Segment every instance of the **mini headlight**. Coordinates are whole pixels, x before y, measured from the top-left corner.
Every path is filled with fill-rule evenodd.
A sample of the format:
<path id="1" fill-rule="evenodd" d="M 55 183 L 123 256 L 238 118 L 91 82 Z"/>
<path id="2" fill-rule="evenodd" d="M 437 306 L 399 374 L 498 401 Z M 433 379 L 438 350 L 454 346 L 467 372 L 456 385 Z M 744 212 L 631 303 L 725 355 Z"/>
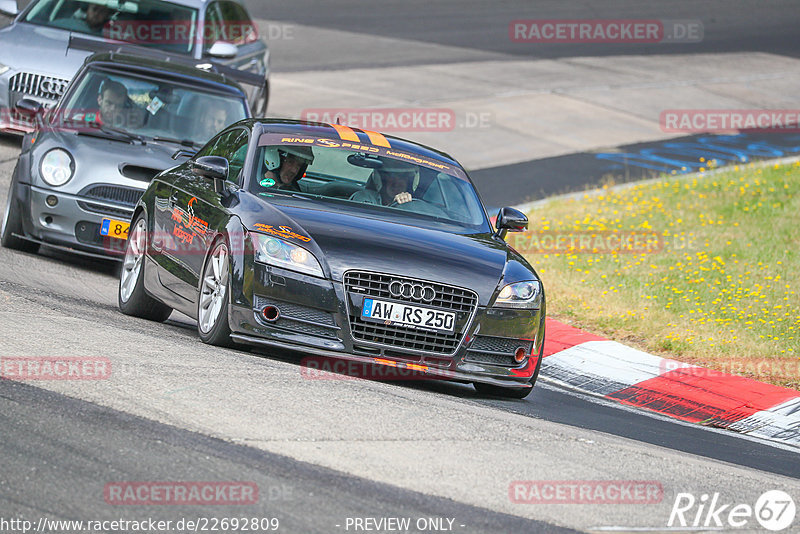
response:
<path id="1" fill-rule="evenodd" d="M 320 277 L 324 276 L 322 269 L 318 261 L 311 252 L 302 247 L 268 235 L 253 233 L 255 253 L 255 262 L 271 265 Z"/>
<path id="2" fill-rule="evenodd" d="M 536 309 L 540 308 L 542 303 L 542 289 L 539 281 L 523 281 L 504 286 L 498 295 L 494 307 Z"/>
<path id="3" fill-rule="evenodd" d="M 51 150 L 45 154 L 40 163 L 40 173 L 43 180 L 49 185 L 55 187 L 61 186 L 67 183 L 73 176 L 75 167 L 74 162 L 71 156 L 66 150 L 56 148 Z"/>

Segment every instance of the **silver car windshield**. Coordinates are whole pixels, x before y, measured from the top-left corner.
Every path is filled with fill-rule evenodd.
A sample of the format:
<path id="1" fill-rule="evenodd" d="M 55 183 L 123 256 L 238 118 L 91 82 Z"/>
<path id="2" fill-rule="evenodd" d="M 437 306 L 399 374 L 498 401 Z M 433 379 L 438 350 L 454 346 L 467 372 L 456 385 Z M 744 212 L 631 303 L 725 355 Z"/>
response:
<path id="1" fill-rule="evenodd" d="M 89 69 L 79 81 L 76 90 L 56 109 L 52 122 L 73 129 L 107 128 L 138 136 L 191 142 L 201 146 L 226 126 L 247 117 L 244 99 L 204 92 L 200 89 L 176 83 L 97 69 Z"/>
<path id="2" fill-rule="evenodd" d="M 158 0 L 39 0 L 25 16 L 25 22 L 91 35 L 148 46 L 167 51 L 185 54 L 192 54 L 197 38 L 197 10 Z"/>
<path id="3" fill-rule="evenodd" d="M 472 185 L 461 168 L 440 161 L 379 147 L 363 146 L 356 149 L 344 147 L 343 143 L 325 139 L 306 139 L 314 144 L 276 145 L 261 145 L 256 153 L 255 179 L 251 180 L 253 192 L 267 196 L 278 194 L 305 195 L 370 206 L 378 217 L 382 213 L 389 218 L 394 218 L 402 212 L 429 217 L 445 222 L 470 227 L 485 226 L 485 213 Z M 270 134 L 265 134 L 260 141 L 271 142 Z"/>

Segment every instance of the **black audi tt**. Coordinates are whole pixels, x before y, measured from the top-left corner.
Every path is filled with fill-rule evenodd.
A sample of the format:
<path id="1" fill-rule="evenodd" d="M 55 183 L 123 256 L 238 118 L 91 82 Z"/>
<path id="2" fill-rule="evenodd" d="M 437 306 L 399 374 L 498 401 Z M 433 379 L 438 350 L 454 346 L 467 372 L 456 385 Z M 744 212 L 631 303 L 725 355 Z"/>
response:
<path id="1" fill-rule="evenodd" d="M 465 170 L 450 155 L 409 141 L 344 126 L 288 120 L 246 119 L 226 128 L 189 160 L 156 176 L 134 209 L 120 278 L 119 307 L 123 313 L 163 322 L 174 308 L 196 319 L 200 339 L 216 346 L 237 344 L 297 350 L 307 354 L 410 370 L 434 378 L 473 383 L 479 392 L 522 399 L 530 392 L 540 369 L 544 337 L 545 297 L 539 276 L 523 257 L 504 242 L 505 232 L 526 230 L 528 222 L 524 214 L 507 207 L 498 212 L 495 231 Z"/>

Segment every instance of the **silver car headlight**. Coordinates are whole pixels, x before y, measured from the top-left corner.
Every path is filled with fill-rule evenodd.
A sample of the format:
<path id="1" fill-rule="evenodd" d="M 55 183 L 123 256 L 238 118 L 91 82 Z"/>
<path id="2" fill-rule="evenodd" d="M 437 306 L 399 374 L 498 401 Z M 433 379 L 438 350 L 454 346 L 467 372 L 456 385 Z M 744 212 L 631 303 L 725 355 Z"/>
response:
<path id="1" fill-rule="evenodd" d="M 0 76 L 9 70 L 10 70 L 10 67 L 2 63 L 0 63 Z"/>
<path id="2" fill-rule="evenodd" d="M 45 154 L 40 163 L 40 174 L 43 180 L 49 185 L 55 187 L 61 186 L 65 184 L 72 178 L 75 168 L 74 160 L 68 152 L 59 148 L 51 150 Z"/>
<path id="3" fill-rule="evenodd" d="M 304 273 L 323 278 L 323 272 L 319 262 L 311 252 L 302 247 L 272 236 L 257 233 L 253 233 L 255 249 L 255 261 L 265 264 L 277 266 L 290 270 Z"/>
<path id="4" fill-rule="evenodd" d="M 504 286 L 497 297 L 494 307 L 500 307 L 513 308 L 536 309 L 540 308 L 542 303 L 542 288 L 539 281 L 522 281 Z"/>

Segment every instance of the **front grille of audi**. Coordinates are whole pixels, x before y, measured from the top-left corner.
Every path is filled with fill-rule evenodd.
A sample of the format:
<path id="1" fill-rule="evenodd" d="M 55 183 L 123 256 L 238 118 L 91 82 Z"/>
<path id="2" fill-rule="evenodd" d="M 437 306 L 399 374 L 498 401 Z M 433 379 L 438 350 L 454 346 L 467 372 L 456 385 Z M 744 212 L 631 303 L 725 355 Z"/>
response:
<path id="1" fill-rule="evenodd" d="M 349 316 L 350 326 L 354 340 L 378 344 L 397 349 L 403 349 L 428 353 L 450 355 L 455 352 L 464 335 L 464 330 L 469 322 L 467 318 L 472 315 L 477 305 L 478 299 L 476 294 L 470 290 L 433 282 L 423 281 L 392 275 L 359 271 L 349 271 L 343 276 L 346 293 L 372 298 L 398 300 L 413 305 L 428 306 L 456 313 L 456 328 L 453 334 L 417 329 L 400 325 L 390 325 L 365 321 L 351 309 Z M 436 294 L 431 301 L 416 300 L 412 298 L 394 298 L 388 287 L 394 280 L 403 283 L 419 283 L 433 288 Z"/>
<path id="2" fill-rule="evenodd" d="M 9 81 L 9 91 L 18 95 L 27 96 L 31 96 L 42 99 L 57 101 L 63 94 L 69 82 L 69 80 L 31 73 L 22 72 L 13 76 Z"/>

